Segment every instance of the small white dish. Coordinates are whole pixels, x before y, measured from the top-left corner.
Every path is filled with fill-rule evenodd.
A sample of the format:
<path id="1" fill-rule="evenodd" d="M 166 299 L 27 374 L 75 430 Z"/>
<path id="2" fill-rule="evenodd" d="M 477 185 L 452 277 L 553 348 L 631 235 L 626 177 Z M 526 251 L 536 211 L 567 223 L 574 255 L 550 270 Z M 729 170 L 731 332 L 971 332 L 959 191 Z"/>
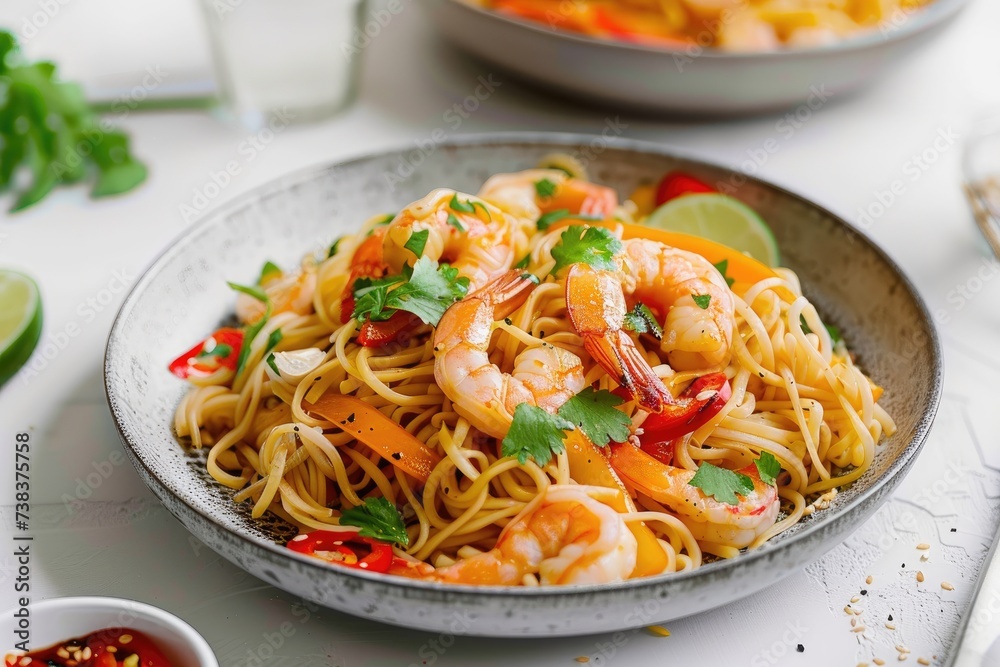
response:
<path id="1" fill-rule="evenodd" d="M 28 606 L 28 649 L 33 650 L 42 649 L 71 638 L 80 637 L 108 628 L 124 627 L 142 632 L 155 642 L 174 667 L 220 667 L 208 642 L 190 625 L 178 617 L 162 609 L 143 603 L 122 598 L 81 596 L 54 598 L 31 602 Z M 3 656 L 15 652 L 12 643 L 20 641 L 17 631 L 24 626 L 19 624 L 23 616 L 14 615 L 22 608 L 16 606 L 0 616 L 0 635 L 3 639 Z"/>

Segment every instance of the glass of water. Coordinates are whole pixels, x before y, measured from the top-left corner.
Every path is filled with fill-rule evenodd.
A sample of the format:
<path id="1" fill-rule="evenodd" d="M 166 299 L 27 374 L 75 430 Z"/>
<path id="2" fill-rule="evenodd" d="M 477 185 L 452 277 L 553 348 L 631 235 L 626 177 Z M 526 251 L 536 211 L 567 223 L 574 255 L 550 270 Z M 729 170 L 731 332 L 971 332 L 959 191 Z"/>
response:
<path id="1" fill-rule="evenodd" d="M 367 0 L 201 0 L 207 18 L 215 63 L 217 82 L 225 107 L 248 128 L 261 127 L 274 119 L 283 123 L 318 120 L 332 115 L 348 105 L 355 95 L 362 51 L 356 44 Z"/>

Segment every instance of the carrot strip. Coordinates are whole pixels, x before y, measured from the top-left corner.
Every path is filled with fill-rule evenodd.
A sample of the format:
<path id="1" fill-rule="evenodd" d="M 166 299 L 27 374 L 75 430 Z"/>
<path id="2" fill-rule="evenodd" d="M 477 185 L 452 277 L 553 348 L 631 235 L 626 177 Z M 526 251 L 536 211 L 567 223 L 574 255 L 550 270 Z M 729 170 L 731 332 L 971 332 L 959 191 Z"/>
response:
<path id="1" fill-rule="evenodd" d="M 375 407 L 355 397 L 327 392 L 314 403 L 304 403 L 305 411 L 321 416 L 372 449 L 395 466 L 423 483 L 427 481 L 433 469 L 440 461 L 439 455 Z"/>

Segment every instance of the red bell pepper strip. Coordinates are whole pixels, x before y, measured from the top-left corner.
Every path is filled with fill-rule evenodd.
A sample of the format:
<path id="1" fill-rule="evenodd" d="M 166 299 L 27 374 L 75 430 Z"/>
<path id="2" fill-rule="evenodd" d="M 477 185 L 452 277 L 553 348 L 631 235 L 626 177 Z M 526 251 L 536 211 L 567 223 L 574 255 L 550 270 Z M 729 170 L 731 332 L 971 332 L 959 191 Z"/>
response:
<path id="1" fill-rule="evenodd" d="M 193 347 L 170 363 L 168 367 L 171 373 L 183 379 L 193 376 L 197 377 L 210 375 L 221 368 L 227 368 L 235 371 L 244 339 L 243 330 L 231 328 L 221 328 L 208 338 Z"/>
<path id="2" fill-rule="evenodd" d="M 365 347 L 381 347 L 387 344 L 395 342 L 407 335 L 421 323 L 420 318 L 412 313 L 398 310 L 387 321 L 366 321 L 361 327 L 356 342 Z"/>
<path id="3" fill-rule="evenodd" d="M 293 551 L 354 569 L 362 569 L 374 572 L 386 573 L 393 561 L 394 556 L 391 545 L 376 539 L 362 536 L 355 531 L 334 531 L 319 530 L 306 534 L 300 534 L 287 543 L 287 547 Z"/>
<path id="4" fill-rule="evenodd" d="M 694 177 L 681 172 L 670 172 L 663 177 L 656 188 L 655 199 L 655 205 L 659 206 L 673 199 L 686 194 L 709 193 L 717 192 L 714 188 Z"/>
<path id="5" fill-rule="evenodd" d="M 666 453 L 664 443 L 672 441 L 696 430 L 709 421 L 722 409 L 731 396 L 732 392 L 725 374 L 720 371 L 699 377 L 686 388 L 674 403 L 666 406 L 662 412 L 651 414 L 642 424 L 643 433 L 639 438 L 643 450 L 651 454 L 657 451 Z"/>

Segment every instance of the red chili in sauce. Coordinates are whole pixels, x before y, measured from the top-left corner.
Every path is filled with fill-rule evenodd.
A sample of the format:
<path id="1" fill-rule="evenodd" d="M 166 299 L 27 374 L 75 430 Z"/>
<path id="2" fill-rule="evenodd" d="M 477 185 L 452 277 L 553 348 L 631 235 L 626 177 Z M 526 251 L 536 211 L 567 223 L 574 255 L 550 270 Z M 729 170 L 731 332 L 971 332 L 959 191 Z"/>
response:
<path id="1" fill-rule="evenodd" d="M 62 641 L 53 646 L 33 651 L 23 655 L 6 655 L 4 667 L 172 667 L 159 648 L 146 634 L 127 628 L 110 628 L 97 631 L 86 636 Z"/>

